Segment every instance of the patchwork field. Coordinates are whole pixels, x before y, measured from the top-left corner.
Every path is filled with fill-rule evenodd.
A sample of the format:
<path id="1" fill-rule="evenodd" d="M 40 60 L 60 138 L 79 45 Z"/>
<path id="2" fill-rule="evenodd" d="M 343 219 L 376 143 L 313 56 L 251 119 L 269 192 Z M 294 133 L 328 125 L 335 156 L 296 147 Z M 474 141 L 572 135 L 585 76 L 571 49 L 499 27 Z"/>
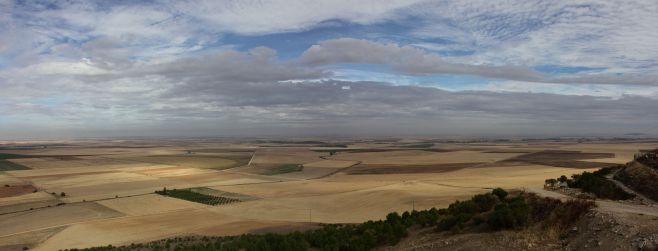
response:
<path id="1" fill-rule="evenodd" d="M 312 141 L 233 141 L 209 140 L 89 141 L 41 142 L 33 148 L 7 142 L 0 152 L 0 250 L 21 250 L 26 247 L 36 250 L 52 250 L 113 244 L 118 245 L 193 234 L 214 235 L 232 235 L 252 232 L 287 231 L 312 227 L 320 223 L 346 223 L 380 219 L 390 212 L 441 207 L 495 187 L 510 189 L 535 189 L 541 187 L 546 179 L 630 161 L 636 150 L 656 147 L 652 143 L 607 141 L 583 143 L 571 142 L 440 143 L 421 140 L 371 140 L 330 142 Z M 175 190 L 179 193 L 154 193 Z"/>

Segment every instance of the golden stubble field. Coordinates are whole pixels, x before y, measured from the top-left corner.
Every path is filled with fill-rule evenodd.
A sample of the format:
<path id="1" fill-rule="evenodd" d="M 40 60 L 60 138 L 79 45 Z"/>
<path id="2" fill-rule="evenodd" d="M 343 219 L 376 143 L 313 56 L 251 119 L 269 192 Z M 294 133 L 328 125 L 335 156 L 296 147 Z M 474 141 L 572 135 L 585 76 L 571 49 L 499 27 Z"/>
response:
<path id="1" fill-rule="evenodd" d="M 607 142 L 585 143 L 566 142 L 483 144 L 437 144 L 415 148 L 412 142 L 342 142 L 347 148 L 318 147 L 312 144 L 288 144 L 194 141 L 72 141 L 46 147 L 20 147 L 13 150 L 9 144 L 0 153 L 12 154 L 7 160 L 30 169 L 0 171 L 0 250 L 21 250 L 24 246 L 37 250 L 52 250 L 107 245 L 118 245 L 192 234 L 211 235 L 232 235 L 244 233 L 308 228 L 320 223 L 348 223 L 380 219 L 390 212 L 446 206 L 450 203 L 496 187 L 518 189 L 542 187 L 544 179 L 596 169 L 600 166 L 627 162 L 638 149 L 651 148 L 652 144 Z M 152 192 L 165 188 L 174 189 L 201 187 L 205 190 L 240 198 L 242 202 L 214 206 L 158 195 Z"/>

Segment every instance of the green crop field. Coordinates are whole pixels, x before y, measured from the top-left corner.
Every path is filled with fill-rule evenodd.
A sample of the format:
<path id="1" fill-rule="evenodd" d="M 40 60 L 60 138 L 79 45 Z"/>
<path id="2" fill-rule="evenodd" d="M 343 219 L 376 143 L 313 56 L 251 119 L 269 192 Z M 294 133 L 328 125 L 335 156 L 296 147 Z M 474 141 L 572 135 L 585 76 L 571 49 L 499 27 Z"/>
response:
<path id="1" fill-rule="evenodd" d="M 241 202 L 239 199 L 229 198 L 221 196 L 216 196 L 195 192 L 190 189 L 176 189 L 170 190 L 162 189 L 164 190 L 159 190 L 155 192 L 157 194 L 190 201 L 210 205 L 217 205 L 228 204 L 232 203 Z"/>
<path id="2" fill-rule="evenodd" d="M 298 172 L 303 170 L 303 165 L 297 164 L 285 164 L 283 165 L 277 166 L 273 168 L 267 170 L 262 173 L 264 175 L 270 175 L 268 176 L 294 172 Z"/>
<path id="3" fill-rule="evenodd" d="M 0 159 L 9 159 L 22 158 L 27 157 L 24 155 L 15 154 L 7 153 L 0 153 Z"/>
<path id="4" fill-rule="evenodd" d="M 255 200 L 259 198 L 243 194 L 228 192 L 220 190 L 210 188 L 206 187 L 195 187 L 193 188 L 189 188 L 190 191 L 216 197 L 223 197 L 235 199 L 242 201 L 246 201 Z"/>
<path id="5" fill-rule="evenodd" d="M 8 161 L 0 158 L 0 171 L 4 171 L 21 170 L 28 170 L 31 169 L 25 166 Z"/>
<path id="6" fill-rule="evenodd" d="M 403 145 L 399 147 L 408 148 L 429 148 L 435 145 L 432 143 L 423 143 L 421 144 L 415 144 Z"/>

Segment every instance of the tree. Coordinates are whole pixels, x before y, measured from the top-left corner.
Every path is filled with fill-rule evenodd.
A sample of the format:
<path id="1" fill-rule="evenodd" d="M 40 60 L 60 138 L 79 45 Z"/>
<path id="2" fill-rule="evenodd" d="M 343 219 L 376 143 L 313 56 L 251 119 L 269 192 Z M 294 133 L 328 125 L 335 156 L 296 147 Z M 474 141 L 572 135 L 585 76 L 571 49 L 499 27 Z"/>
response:
<path id="1" fill-rule="evenodd" d="M 66 193 L 65 192 L 61 192 L 60 195 L 61 197 L 65 197 L 66 195 Z"/>
<path id="2" fill-rule="evenodd" d="M 509 204 L 510 209 L 512 213 L 514 220 L 514 226 L 524 226 L 528 223 L 528 219 L 530 211 L 530 209 L 528 205 L 522 197 L 515 197 Z"/>
<path id="3" fill-rule="evenodd" d="M 558 181 L 561 182 L 565 182 L 569 179 L 564 175 L 563 175 L 559 177 Z"/>
<path id="4" fill-rule="evenodd" d="M 505 198 L 508 194 L 504 189 L 500 188 L 495 188 L 497 189 L 493 189 L 492 194 L 497 196 L 500 200 L 504 200 Z"/>
<path id="5" fill-rule="evenodd" d="M 473 214 L 478 213 L 481 209 L 480 207 L 477 203 L 472 200 L 467 200 L 469 201 L 456 201 L 456 202 L 449 205 L 448 210 L 451 214 L 456 215 L 464 213 L 465 214 Z"/>
<path id="6" fill-rule="evenodd" d="M 496 203 L 496 198 L 494 195 L 490 194 L 479 194 L 474 196 L 473 195 L 472 201 L 478 205 L 479 207 L 479 211 L 481 212 L 485 212 L 491 210 Z"/>
<path id="7" fill-rule="evenodd" d="M 550 187 L 555 187 L 558 181 L 556 179 L 552 178 L 550 179 L 545 180 L 545 184 Z"/>
<path id="8" fill-rule="evenodd" d="M 489 218 L 488 223 L 493 229 L 497 230 L 510 228 L 514 226 L 514 218 L 511 208 L 506 204 L 501 204 L 496 206 L 494 211 Z"/>

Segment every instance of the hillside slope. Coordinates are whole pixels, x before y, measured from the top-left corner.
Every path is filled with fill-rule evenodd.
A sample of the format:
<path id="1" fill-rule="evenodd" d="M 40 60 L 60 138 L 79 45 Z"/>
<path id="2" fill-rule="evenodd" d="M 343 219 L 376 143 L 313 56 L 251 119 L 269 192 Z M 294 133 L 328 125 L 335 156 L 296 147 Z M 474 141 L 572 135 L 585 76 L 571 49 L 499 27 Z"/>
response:
<path id="1" fill-rule="evenodd" d="M 633 161 L 627 165 L 615 175 L 615 179 L 619 180 L 627 186 L 633 189 L 643 195 L 655 201 L 658 201 L 658 170 L 651 167 L 645 165 L 637 161 Z"/>

